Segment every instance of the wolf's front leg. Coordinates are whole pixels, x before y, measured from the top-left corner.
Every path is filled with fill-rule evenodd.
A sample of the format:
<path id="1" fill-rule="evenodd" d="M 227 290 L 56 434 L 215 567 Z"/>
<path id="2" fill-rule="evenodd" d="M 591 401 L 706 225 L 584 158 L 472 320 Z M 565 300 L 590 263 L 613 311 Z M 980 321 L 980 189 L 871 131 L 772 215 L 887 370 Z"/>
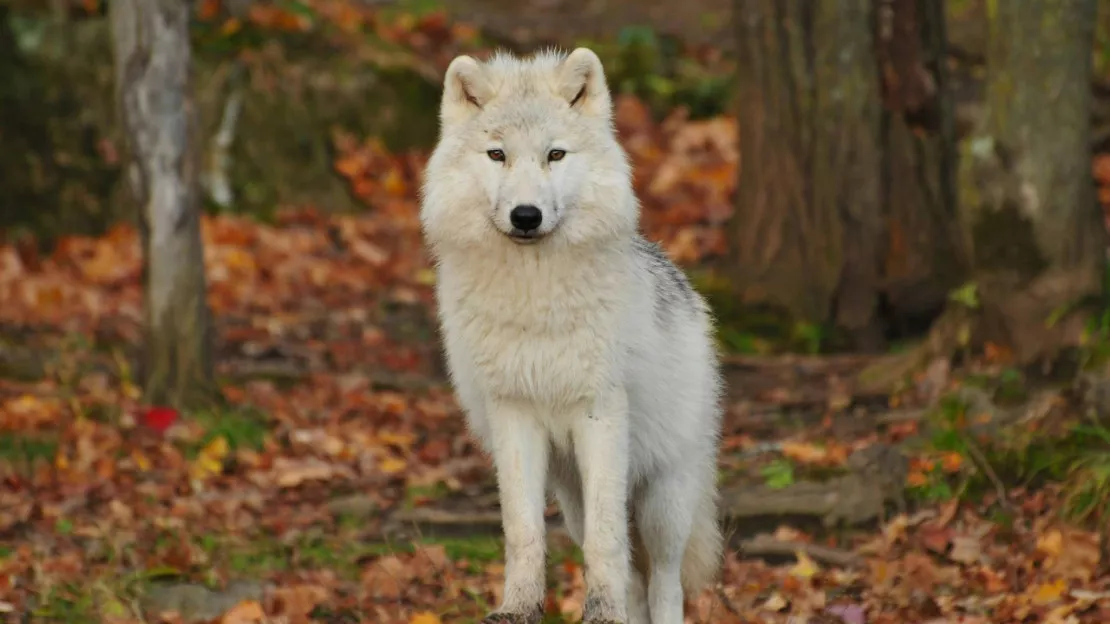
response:
<path id="1" fill-rule="evenodd" d="M 482 623 L 537 624 L 542 620 L 545 591 L 545 526 L 543 513 L 545 505 L 545 486 L 549 444 L 548 437 L 533 413 L 517 405 L 494 405 L 490 412 L 493 454 L 499 489 L 502 519 L 506 542 L 506 575 L 503 601 L 499 608 L 485 619 Z"/>
<path id="2" fill-rule="evenodd" d="M 613 389 L 592 406 L 589 412 L 577 418 L 573 430 L 574 450 L 581 475 L 585 513 L 583 551 L 585 564 L 587 592 L 582 621 L 587 624 L 623 624 L 626 620 L 630 561 L 627 486 L 629 466 L 629 420 L 627 398 L 623 389 Z"/>

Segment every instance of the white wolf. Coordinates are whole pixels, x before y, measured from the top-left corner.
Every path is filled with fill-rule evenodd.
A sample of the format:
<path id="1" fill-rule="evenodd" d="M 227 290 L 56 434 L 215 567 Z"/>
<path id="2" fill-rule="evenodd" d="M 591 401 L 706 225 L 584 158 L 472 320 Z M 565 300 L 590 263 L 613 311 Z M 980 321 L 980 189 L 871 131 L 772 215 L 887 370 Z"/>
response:
<path id="1" fill-rule="evenodd" d="M 501 52 L 484 63 L 464 55 L 453 60 L 446 73 L 440 113 L 441 137 L 426 169 L 421 214 L 424 234 L 437 264 L 437 300 L 449 371 L 470 428 L 492 454 L 498 481 L 506 543 L 506 575 L 503 602 L 484 622 L 540 622 L 545 594 L 545 485 L 553 488 L 570 534 L 583 549 L 587 589 L 583 621 L 681 624 L 684 594 L 714 580 L 723 544 L 717 521 L 716 463 L 720 424 L 718 361 L 706 304 L 659 248 L 639 235 L 639 205 L 632 188 L 630 166 L 614 135 L 611 101 L 601 63 L 593 52 L 581 47 L 567 55 L 547 50 L 524 60 Z"/>

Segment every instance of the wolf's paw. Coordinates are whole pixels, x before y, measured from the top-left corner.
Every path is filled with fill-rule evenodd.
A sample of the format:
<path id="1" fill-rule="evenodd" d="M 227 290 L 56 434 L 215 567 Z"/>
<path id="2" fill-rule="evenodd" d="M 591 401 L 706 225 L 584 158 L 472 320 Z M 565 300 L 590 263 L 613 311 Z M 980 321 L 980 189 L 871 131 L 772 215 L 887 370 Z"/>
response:
<path id="1" fill-rule="evenodd" d="M 508 613 L 510 612 L 497 612 L 491 613 L 484 618 L 480 624 L 540 624 L 543 618 L 543 613 L 541 609 L 537 609 L 530 612 Z"/>
<path id="2" fill-rule="evenodd" d="M 617 617 L 621 613 L 614 606 L 611 600 L 599 593 L 589 593 L 588 591 L 583 610 L 583 624 L 625 624 L 625 621 Z"/>

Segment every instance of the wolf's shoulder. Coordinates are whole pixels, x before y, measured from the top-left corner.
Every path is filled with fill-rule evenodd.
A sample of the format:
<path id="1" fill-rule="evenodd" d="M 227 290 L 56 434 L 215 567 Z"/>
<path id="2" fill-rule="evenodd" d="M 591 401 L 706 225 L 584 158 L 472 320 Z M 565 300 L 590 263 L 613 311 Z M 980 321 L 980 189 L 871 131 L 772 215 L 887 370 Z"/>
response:
<path id="1" fill-rule="evenodd" d="M 653 296 L 657 310 L 663 316 L 668 316 L 669 312 L 677 308 L 695 310 L 702 308 L 702 300 L 691 285 L 686 275 L 666 254 L 660 245 L 647 239 L 642 235 L 636 235 L 632 247 L 641 267 L 650 275 L 653 288 Z"/>

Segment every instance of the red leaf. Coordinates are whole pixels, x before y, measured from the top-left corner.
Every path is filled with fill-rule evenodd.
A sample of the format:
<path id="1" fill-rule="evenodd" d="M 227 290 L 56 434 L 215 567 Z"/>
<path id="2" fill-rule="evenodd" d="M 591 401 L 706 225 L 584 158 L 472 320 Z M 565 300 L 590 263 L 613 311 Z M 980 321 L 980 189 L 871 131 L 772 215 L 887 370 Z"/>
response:
<path id="1" fill-rule="evenodd" d="M 145 425 L 163 434 L 179 418 L 179 412 L 173 408 L 169 407 L 152 407 L 145 411 L 142 416 L 142 420 Z"/>

